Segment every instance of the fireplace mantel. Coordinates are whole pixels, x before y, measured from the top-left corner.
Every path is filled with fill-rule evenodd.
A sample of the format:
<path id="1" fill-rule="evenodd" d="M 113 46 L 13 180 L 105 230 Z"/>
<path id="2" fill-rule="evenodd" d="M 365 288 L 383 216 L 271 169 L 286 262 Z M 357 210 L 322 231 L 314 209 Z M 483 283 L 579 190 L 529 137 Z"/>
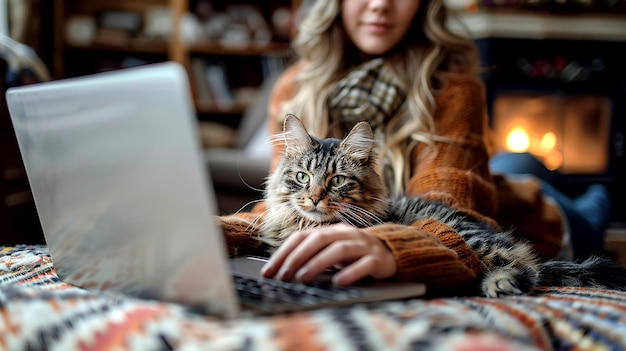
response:
<path id="1" fill-rule="evenodd" d="M 557 14 L 546 12 L 516 11 L 510 10 L 481 10 L 476 12 L 460 12 L 456 14 L 469 31 L 473 39 L 492 38 L 548 39 L 587 40 L 612 41 L 626 41 L 626 15 L 571 13 L 573 14 Z M 451 23 L 451 27 L 459 29 L 458 24 Z"/>

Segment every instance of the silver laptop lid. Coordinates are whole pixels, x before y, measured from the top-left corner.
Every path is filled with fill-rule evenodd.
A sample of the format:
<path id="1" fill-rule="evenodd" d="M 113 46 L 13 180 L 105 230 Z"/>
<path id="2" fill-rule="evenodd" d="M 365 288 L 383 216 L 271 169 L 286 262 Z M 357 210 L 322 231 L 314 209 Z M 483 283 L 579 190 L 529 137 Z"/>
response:
<path id="1" fill-rule="evenodd" d="M 204 308 L 209 312 L 231 316 L 237 313 L 237 303 L 232 287 L 222 235 L 212 217 L 216 213 L 213 193 L 201 155 L 186 72 L 180 65 L 170 62 L 76 78 L 14 88 L 7 91 L 7 101 L 43 230 L 58 274 L 64 281 L 83 287 L 118 290 L 132 295 L 179 302 Z"/>

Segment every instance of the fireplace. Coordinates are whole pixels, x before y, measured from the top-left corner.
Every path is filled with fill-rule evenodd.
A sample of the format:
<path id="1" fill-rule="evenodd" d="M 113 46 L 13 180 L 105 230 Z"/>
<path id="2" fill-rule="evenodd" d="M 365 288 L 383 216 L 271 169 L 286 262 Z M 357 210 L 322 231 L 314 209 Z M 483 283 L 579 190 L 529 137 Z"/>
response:
<path id="1" fill-rule="evenodd" d="M 616 41 L 580 41 L 561 39 L 538 40 L 522 39 L 485 38 L 475 40 L 480 53 L 486 90 L 490 125 L 494 134 L 493 142 L 496 149 L 512 152 L 529 152 L 536 156 L 549 169 L 558 170 L 566 175 L 566 183 L 557 185 L 573 196 L 582 192 L 592 183 L 601 183 L 610 187 L 614 209 L 614 221 L 626 223 L 626 42 Z"/>
<path id="2" fill-rule="evenodd" d="M 511 152 L 528 152 L 534 155 L 550 170 L 557 170 L 568 175 L 579 174 L 596 175 L 606 173 L 609 165 L 609 149 L 611 102 L 606 96 L 580 95 L 541 95 L 534 93 L 517 93 L 502 93 L 494 100 L 492 125 L 494 133 L 496 149 Z"/>

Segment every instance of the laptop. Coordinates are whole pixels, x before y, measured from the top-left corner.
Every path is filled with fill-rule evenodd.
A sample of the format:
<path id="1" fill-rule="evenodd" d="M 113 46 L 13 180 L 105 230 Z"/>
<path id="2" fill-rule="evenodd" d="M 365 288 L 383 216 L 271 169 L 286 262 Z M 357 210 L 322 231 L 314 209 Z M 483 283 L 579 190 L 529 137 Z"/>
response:
<path id="1" fill-rule="evenodd" d="M 172 61 L 14 88 L 6 92 L 8 106 L 45 238 L 58 275 L 65 282 L 85 288 L 117 291 L 136 297 L 179 303 L 206 313 L 232 318 L 243 313 L 270 314 L 329 306 L 414 297 L 425 294 L 424 284 L 376 283 L 340 289 L 324 281 L 308 284 L 286 283 L 260 277 L 259 271 L 265 262 L 264 258 L 250 257 L 229 258 L 222 233 L 214 218 L 217 213 L 214 192 L 203 157 L 187 74 L 182 66 Z"/>

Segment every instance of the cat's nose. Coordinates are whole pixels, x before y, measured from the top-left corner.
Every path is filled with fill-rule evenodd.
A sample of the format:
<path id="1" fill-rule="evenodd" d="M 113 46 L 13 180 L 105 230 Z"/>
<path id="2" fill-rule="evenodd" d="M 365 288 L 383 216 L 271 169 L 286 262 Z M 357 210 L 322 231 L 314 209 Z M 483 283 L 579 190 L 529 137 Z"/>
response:
<path id="1" fill-rule="evenodd" d="M 317 205 L 321 200 L 323 197 L 324 196 L 314 195 L 312 196 L 310 196 L 310 200 L 311 200 L 314 206 L 318 206 Z"/>

